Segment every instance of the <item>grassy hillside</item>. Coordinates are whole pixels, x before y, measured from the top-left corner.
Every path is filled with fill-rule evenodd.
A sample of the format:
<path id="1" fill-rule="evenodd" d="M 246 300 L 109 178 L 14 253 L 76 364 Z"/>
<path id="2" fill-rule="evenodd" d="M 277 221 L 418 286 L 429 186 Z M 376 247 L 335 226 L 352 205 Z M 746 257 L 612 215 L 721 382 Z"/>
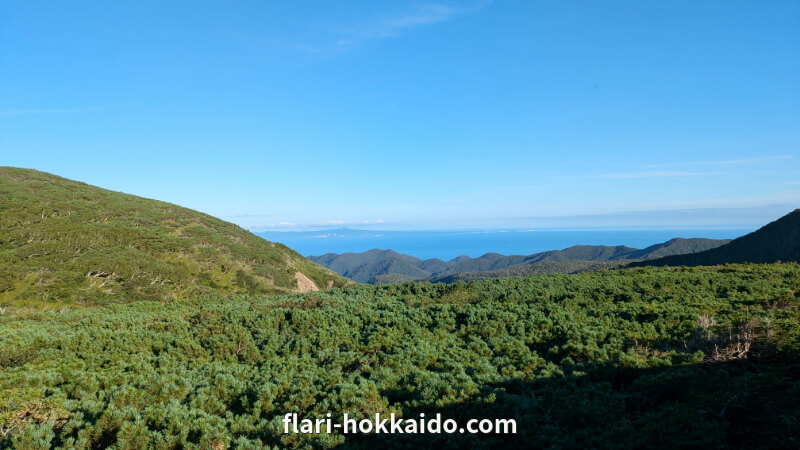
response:
<path id="1" fill-rule="evenodd" d="M 450 284 L 361 285 L 321 292 L 261 298 L 200 298 L 179 303 L 142 302 L 61 312 L 32 312 L 0 315 L 0 448 L 244 448 L 328 448 L 338 445 L 357 448 L 771 448 L 799 448 L 800 434 L 800 267 L 796 263 L 689 268 L 638 268 L 574 275 L 551 275 Z M 460 435 L 402 435 L 284 434 L 281 419 L 289 411 L 308 418 L 374 417 L 375 413 L 395 412 L 405 418 L 440 415 L 463 426 L 470 419 L 516 419 L 518 434 Z"/>
<path id="2" fill-rule="evenodd" d="M 751 233 L 736 239 L 722 246 L 701 252 L 682 255 L 674 255 L 639 263 L 632 264 L 633 266 L 656 265 L 680 266 L 713 265 L 719 264 L 752 262 L 757 263 L 767 263 L 781 261 L 800 261 L 800 208 L 769 224 Z"/>
<path id="3" fill-rule="evenodd" d="M 650 260 L 666 256 L 691 254 L 700 252 L 719 247 L 733 241 L 730 239 L 715 239 L 693 238 L 688 239 L 680 238 L 675 238 L 663 243 L 656 244 L 641 250 L 632 252 L 619 259 Z"/>
<path id="4" fill-rule="evenodd" d="M 281 293 L 298 291 L 297 273 L 302 273 L 321 288 L 344 285 L 347 280 L 325 268 L 305 259 L 285 246 L 268 242 L 235 225 L 198 212 L 167 203 L 111 191 L 34 170 L 0 167 L 0 306 L 29 306 L 77 304 L 98 304 L 120 301 L 185 298 L 211 292 L 250 294 Z"/>

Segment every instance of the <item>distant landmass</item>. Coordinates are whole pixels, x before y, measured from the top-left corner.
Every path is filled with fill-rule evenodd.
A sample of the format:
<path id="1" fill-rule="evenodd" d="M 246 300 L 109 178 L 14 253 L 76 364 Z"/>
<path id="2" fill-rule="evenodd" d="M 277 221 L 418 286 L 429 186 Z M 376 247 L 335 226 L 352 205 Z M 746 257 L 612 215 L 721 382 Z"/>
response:
<path id="1" fill-rule="evenodd" d="M 505 256 L 497 253 L 489 253 L 477 258 L 461 256 L 448 261 L 434 258 L 425 260 L 393 251 L 375 249 L 362 253 L 326 254 L 319 256 L 308 256 L 311 260 L 323 265 L 344 276 L 360 283 L 378 284 L 425 280 L 447 282 L 462 280 L 468 281 L 493 277 L 522 276 L 543 273 L 572 273 L 616 267 L 635 261 L 704 251 L 729 243 L 730 239 L 677 238 L 642 249 L 638 249 L 625 246 L 609 246 L 577 245 L 561 250 L 555 250 L 526 255 Z"/>
<path id="2" fill-rule="evenodd" d="M 0 166 L 0 305 L 32 306 L 74 304 L 92 304 L 138 300 L 167 300 L 193 297 L 210 292 L 250 294 L 298 292 L 348 284 L 348 280 L 307 259 L 284 245 L 266 241 L 235 225 L 202 213 L 167 203 L 103 189 L 34 170 Z"/>
<path id="3" fill-rule="evenodd" d="M 761 224 L 743 228 L 700 228 L 690 229 L 655 227 L 651 228 L 617 229 L 606 228 L 568 229 L 529 228 L 521 229 L 460 229 L 418 230 L 338 229 L 295 231 L 260 231 L 254 233 L 272 242 L 280 242 L 304 255 L 359 253 L 375 249 L 391 249 L 399 253 L 413 256 L 424 260 L 437 258 L 447 261 L 464 255 L 475 258 L 491 253 L 506 255 L 529 255 L 567 248 L 576 244 L 589 244 L 593 246 L 625 246 L 640 249 L 678 237 L 689 238 L 730 239 L 742 236 L 757 229 Z M 788 209 L 775 217 L 786 213 Z"/>
<path id="4" fill-rule="evenodd" d="M 703 251 L 686 254 L 675 254 L 656 259 L 632 263 L 631 266 L 684 266 L 715 265 L 729 263 L 762 263 L 800 261 L 800 208 L 767 225 L 751 233 L 733 240 L 725 245 Z"/>

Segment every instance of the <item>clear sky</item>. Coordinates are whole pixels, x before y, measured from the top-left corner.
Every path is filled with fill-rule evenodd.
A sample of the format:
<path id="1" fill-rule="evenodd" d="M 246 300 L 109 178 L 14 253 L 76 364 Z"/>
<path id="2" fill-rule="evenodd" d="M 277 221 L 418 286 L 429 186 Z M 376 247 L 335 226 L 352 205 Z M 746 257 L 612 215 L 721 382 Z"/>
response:
<path id="1" fill-rule="evenodd" d="M 435 227 L 441 228 L 558 226 L 558 216 L 580 216 L 584 226 L 622 224 L 633 214 L 642 226 L 675 221 L 671 211 L 680 210 L 684 225 L 705 226 L 722 212 L 735 225 L 761 223 L 800 205 L 800 3 L 796 1 L 478 1 L 474 2 L 328 1 L 74 1 L 0 0 L 0 165 L 34 168 L 115 190 L 165 200 L 213 214 L 254 229 L 290 229 L 310 226 Z"/>

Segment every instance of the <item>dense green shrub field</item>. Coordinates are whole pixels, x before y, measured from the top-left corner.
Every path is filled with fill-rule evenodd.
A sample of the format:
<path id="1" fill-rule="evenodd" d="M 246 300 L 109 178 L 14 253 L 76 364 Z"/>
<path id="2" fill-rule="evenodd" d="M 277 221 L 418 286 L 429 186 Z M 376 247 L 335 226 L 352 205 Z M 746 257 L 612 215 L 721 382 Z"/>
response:
<path id="1" fill-rule="evenodd" d="M 322 292 L 266 297 L 205 297 L 176 302 L 140 302 L 66 311 L 6 312 L 0 320 L 0 447 L 35 448 L 233 448 L 427 445 L 440 447 L 635 448 L 657 447 L 712 448 L 797 448 L 800 444 L 800 267 L 796 263 L 685 268 L 638 268 L 574 275 L 548 275 L 451 284 L 360 285 Z M 414 417 L 424 412 L 458 420 L 461 425 L 470 418 L 515 418 L 518 424 L 516 435 L 283 435 L 282 416 L 295 411 L 303 417 L 373 416 L 377 412 Z"/>

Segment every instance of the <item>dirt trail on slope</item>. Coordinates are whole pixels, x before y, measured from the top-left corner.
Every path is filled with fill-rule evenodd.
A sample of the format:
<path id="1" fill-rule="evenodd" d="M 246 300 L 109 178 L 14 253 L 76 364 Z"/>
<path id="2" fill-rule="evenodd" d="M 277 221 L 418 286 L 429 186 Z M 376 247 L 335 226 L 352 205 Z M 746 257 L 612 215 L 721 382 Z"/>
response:
<path id="1" fill-rule="evenodd" d="M 297 281 L 297 288 L 299 293 L 305 293 L 314 291 L 318 291 L 319 289 L 314 282 L 299 271 L 295 273 L 295 277 Z"/>

